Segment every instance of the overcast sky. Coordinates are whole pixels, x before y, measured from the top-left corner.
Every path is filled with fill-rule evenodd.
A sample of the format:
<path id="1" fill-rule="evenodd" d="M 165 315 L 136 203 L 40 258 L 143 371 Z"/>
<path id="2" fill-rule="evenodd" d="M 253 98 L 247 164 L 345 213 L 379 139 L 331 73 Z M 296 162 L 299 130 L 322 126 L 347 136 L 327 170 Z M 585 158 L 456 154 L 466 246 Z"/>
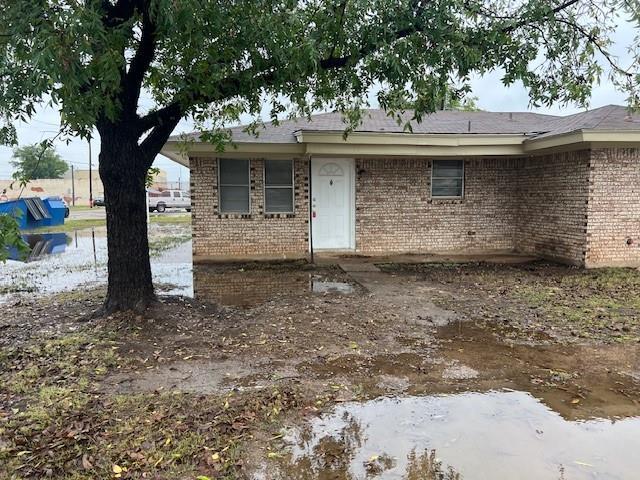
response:
<path id="1" fill-rule="evenodd" d="M 543 108 L 533 109 L 529 107 L 527 92 L 521 85 L 515 85 L 506 89 L 501 83 L 501 72 L 494 72 L 483 77 L 474 78 L 472 82 L 473 93 L 478 99 L 478 105 L 481 109 L 489 111 L 536 111 L 541 113 L 570 114 L 580 110 L 574 106 L 555 106 L 551 108 Z M 18 137 L 20 145 L 38 142 L 55 135 L 60 120 L 58 112 L 53 109 L 41 109 L 29 124 L 18 124 Z M 65 161 L 81 169 L 87 169 L 89 156 L 87 141 L 74 140 L 69 143 L 57 142 L 56 149 Z M 627 52 L 627 47 L 632 44 L 635 34 L 634 27 L 629 23 L 621 22 L 613 39 L 615 44 L 611 51 L 618 56 L 623 66 L 628 66 L 632 59 Z M 589 108 L 594 108 L 609 104 L 625 104 L 625 95 L 617 90 L 604 78 L 601 84 L 594 88 Z M 154 165 L 166 171 L 170 181 L 186 180 L 190 174 L 187 169 L 162 156 L 158 156 Z M 0 145 L 0 179 L 10 178 L 13 170 L 9 163 L 12 157 L 12 149 Z M 99 139 L 92 140 L 92 150 L 93 166 L 97 168 L 97 161 L 99 150 Z M 180 133 L 193 130 L 191 122 L 184 119 L 178 126 L 174 133 Z M 143 105 L 144 108 L 152 105 Z"/>

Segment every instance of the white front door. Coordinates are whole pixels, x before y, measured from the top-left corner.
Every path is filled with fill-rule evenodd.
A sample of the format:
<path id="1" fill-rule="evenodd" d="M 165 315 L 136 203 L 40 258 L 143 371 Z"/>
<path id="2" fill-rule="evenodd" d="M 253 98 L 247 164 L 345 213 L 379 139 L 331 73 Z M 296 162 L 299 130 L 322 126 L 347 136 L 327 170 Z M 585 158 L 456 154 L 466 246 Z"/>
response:
<path id="1" fill-rule="evenodd" d="M 314 159 L 312 161 L 312 240 L 314 249 L 327 249 L 344 250 L 354 248 L 353 241 L 353 230 L 354 221 L 353 208 L 354 196 L 353 191 L 354 169 L 354 161 L 350 159 Z"/>

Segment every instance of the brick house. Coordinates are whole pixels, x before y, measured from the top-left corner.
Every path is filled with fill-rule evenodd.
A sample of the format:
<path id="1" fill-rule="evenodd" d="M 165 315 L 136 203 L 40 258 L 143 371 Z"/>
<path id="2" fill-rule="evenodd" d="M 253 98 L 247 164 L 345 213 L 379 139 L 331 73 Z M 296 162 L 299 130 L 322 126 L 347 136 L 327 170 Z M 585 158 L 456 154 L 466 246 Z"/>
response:
<path id="1" fill-rule="evenodd" d="M 283 121 L 278 125 L 267 124 L 257 137 L 239 127 L 230 129 L 235 145 L 220 154 L 193 133 L 184 153 L 183 138 L 172 137 L 162 153 L 191 168 L 194 261 L 239 258 L 303 258 L 312 251 L 343 251 L 358 254 L 417 253 L 467 253 L 520 252 L 587 267 L 618 266 L 640 266 L 640 117 L 630 115 L 625 107 L 612 105 L 569 116 L 554 116 L 531 113 L 508 113 L 441 111 L 427 117 L 409 133 L 380 110 L 368 110 L 360 127 L 346 138 L 340 113 L 320 114 L 307 119 Z"/>

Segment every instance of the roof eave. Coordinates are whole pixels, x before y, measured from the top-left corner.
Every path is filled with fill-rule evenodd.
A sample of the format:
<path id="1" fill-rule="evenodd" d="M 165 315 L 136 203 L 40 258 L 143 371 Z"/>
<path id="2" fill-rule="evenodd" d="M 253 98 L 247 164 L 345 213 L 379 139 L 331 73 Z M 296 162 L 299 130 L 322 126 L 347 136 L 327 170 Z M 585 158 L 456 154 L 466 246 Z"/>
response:
<path id="1" fill-rule="evenodd" d="M 525 152 L 531 152 L 562 147 L 568 147 L 575 146 L 582 144 L 589 147 L 600 146 L 625 146 L 640 147 L 640 129 L 636 130 L 596 129 L 581 129 L 565 133 L 537 138 L 535 137 L 525 140 L 523 144 Z"/>
<path id="2" fill-rule="evenodd" d="M 282 156 L 303 155 L 305 152 L 305 146 L 297 143 L 269 143 L 247 142 L 237 142 L 232 144 L 223 152 L 217 152 L 211 144 L 203 142 L 185 144 L 181 141 L 168 141 L 160 153 L 185 166 L 189 166 L 189 157 L 220 157 L 222 156 L 231 158 L 235 157 L 258 156 L 271 156 L 275 157 Z"/>
<path id="3" fill-rule="evenodd" d="M 324 156 L 396 157 L 520 156 L 546 151 L 613 146 L 640 147 L 640 129 L 627 131 L 596 129 L 584 129 L 551 136 L 533 137 L 522 134 L 423 134 L 367 132 L 353 132 L 344 139 L 343 132 L 299 130 L 293 133 L 298 143 L 286 142 L 234 142 L 222 153 L 216 152 L 212 145 L 204 142 L 193 142 L 186 145 L 181 141 L 168 141 L 160 153 L 182 165 L 189 166 L 189 157 L 230 158 L 262 157 L 267 158 L 289 158 L 309 155 Z"/>

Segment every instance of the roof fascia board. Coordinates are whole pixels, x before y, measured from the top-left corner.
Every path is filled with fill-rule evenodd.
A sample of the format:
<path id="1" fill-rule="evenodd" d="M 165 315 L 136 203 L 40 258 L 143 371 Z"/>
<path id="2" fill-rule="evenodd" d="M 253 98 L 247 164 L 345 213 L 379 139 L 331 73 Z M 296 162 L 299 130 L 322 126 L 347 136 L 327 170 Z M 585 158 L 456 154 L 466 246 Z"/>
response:
<path id="1" fill-rule="evenodd" d="M 195 157 L 201 154 L 208 157 L 213 156 L 218 157 L 245 156 L 281 155 L 285 156 L 296 155 L 303 155 L 305 152 L 305 146 L 297 143 L 236 143 L 228 147 L 224 153 L 216 152 L 213 146 L 207 143 L 191 143 L 186 145 L 186 154 L 181 152 L 185 151 L 180 148 L 180 142 L 167 142 L 161 152 L 162 154 L 179 162 L 173 157 L 186 157 L 190 156 Z"/>
<path id="2" fill-rule="evenodd" d="M 399 145 L 450 146 L 448 147 L 478 145 L 520 145 L 528 136 L 521 134 L 423 134 L 401 133 L 367 132 L 351 132 L 345 140 L 342 132 L 314 131 L 305 131 L 294 132 L 298 142 L 310 144 L 317 143 L 327 144 L 332 143 L 337 144 L 370 145 L 385 145 L 390 144 Z"/>
<path id="3" fill-rule="evenodd" d="M 526 140 L 523 145 L 524 152 L 529 152 L 554 148 L 563 146 L 576 144 L 585 142 L 582 131 L 575 131 L 564 134 L 540 138 L 535 138 Z"/>
<path id="4" fill-rule="evenodd" d="M 461 145 L 457 146 L 437 145 L 417 145 L 387 144 L 369 145 L 365 144 L 357 145 L 328 143 L 290 144 L 257 144 L 236 144 L 236 148 L 228 150 L 222 153 L 214 151 L 212 146 L 207 144 L 194 144 L 188 147 L 188 156 L 195 157 L 200 156 L 214 158 L 245 158 L 250 157 L 273 158 L 284 158 L 299 157 L 306 154 L 332 156 L 338 155 L 347 156 L 373 156 L 402 157 L 412 156 L 423 157 L 488 156 L 510 156 L 523 154 L 522 144 L 493 145 Z M 161 153 L 183 165 L 188 166 L 188 158 L 166 145 Z"/>
<path id="5" fill-rule="evenodd" d="M 350 145 L 309 143 L 305 153 L 313 155 L 336 156 L 355 156 L 360 157 L 367 156 L 378 157 L 382 156 L 387 157 L 450 157 L 473 156 L 504 156 L 523 155 L 522 145 L 504 145 L 500 146 L 492 145 L 480 146 L 474 145 L 449 147 L 451 146 L 415 145 Z"/>

